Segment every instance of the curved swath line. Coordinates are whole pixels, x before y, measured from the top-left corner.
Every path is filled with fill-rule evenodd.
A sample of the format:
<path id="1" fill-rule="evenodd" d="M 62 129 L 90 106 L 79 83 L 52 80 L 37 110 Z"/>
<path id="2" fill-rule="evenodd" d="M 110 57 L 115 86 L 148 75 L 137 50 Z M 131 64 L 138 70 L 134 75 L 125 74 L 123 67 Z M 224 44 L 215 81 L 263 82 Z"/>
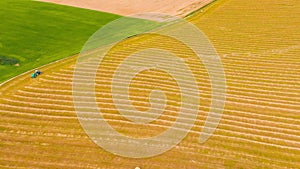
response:
<path id="1" fill-rule="evenodd" d="M 229 77 L 230 81 L 235 82 L 240 82 L 238 81 L 240 80 L 247 81 L 251 82 L 251 80 L 256 80 L 256 82 L 269 84 L 278 83 L 284 83 L 280 85 L 287 86 L 295 86 L 295 80 L 285 80 L 271 79 L 267 79 L 264 77 L 256 76 L 256 77 L 249 75 L 248 77 L 244 76 L 242 76 L 243 74 L 239 72 L 235 72 L 233 75 L 229 75 L 226 77 Z M 70 69 L 69 73 L 67 70 L 61 73 L 59 72 L 54 72 L 53 75 L 47 75 L 47 77 L 49 77 L 53 78 L 56 76 L 60 76 L 64 78 L 65 79 L 73 77 L 72 71 Z M 88 76 L 83 73 L 81 74 L 83 75 L 78 75 L 82 77 L 82 79 L 86 79 Z M 198 75 L 196 76 L 203 77 L 203 75 L 202 75 Z M 238 80 L 234 80 L 238 77 L 240 79 Z M 240 76 L 237 76 L 238 74 Z M 145 76 L 147 76 L 146 74 Z M 96 80 L 97 82 L 97 79 Z"/>
<path id="2" fill-rule="evenodd" d="M 276 100 L 273 98 L 265 98 L 262 100 L 256 101 L 256 98 L 254 97 L 248 96 L 244 96 L 236 95 L 231 93 L 228 97 L 228 100 L 237 99 L 239 99 L 239 101 L 255 101 L 260 103 L 269 104 L 274 104 L 280 106 L 289 106 L 298 108 L 300 106 L 295 105 L 295 103 L 299 103 L 297 101 L 291 102 L 293 101 L 285 100 Z M 25 91 L 29 91 L 29 92 L 33 90 L 38 91 L 41 93 L 49 92 L 49 89 L 41 88 L 37 88 L 30 86 L 25 86 L 24 89 L 29 89 L 27 90 L 22 90 Z M 55 93 L 60 95 L 67 94 L 71 94 L 70 90 L 68 89 L 57 89 L 51 88 L 51 91 Z M 208 94 L 204 94 L 203 92 L 202 96 L 204 96 L 208 97 L 210 95 Z M 77 92 L 83 94 L 87 92 Z M 97 95 L 103 93 L 96 92 Z M 258 103 L 254 103 L 252 104 L 256 104 Z"/>
<path id="3" fill-rule="evenodd" d="M 295 80 L 298 80 L 300 76 L 299 76 L 296 74 L 290 75 L 289 79 L 283 78 L 285 77 L 278 76 L 274 76 L 274 74 L 276 74 L 280 73 L 280 71 L 276 72 L 274 71 L 273 73 L 269 73 L 270 71 L 269 69 L 268 72 L 263 71 L 263 72 L 256 70 L 258 69 L 252 69 L 257 71 L 251 71 L 251 68 L 247 69 L 234 69 L 236 75 L 241 75 L 241 77 L 245 77 L 249 76 L 251 80 L 251 78 L 257 78 L 262 80 L 266 80 L 266 77 L 267 76 L 269 76 L 273 78 L 271 79 L 281 80 L 284 82 L 286 80 L 291 83 L 294 82 L 295 84 Z M 72 69 L 65 69 L 63 70 L 60 71 L 68 74 L 71 74 L 75 71 Z M 230 75 L 228 76 L 231 77 L 239 77 L 240 79 L 240 76 Z M 226 66 L 226 68 L 230 68 L 228 67 Z M 260 72 L 259 73 L 259 74 L 256 73 Z M 242 68 L 244 68 L 243 66 Z M 265 76 L 263 75 L 267 75 Z"/>
<path id="4" fill-rule="evenodd" d="M 255 105 L 255 107 L 269 107 L 274 109 L 275 110 L 279 110 L 293 112 L 297 113 L 298 111 L 298 106 L 294 106 L 296 107 L 295 110 L 290 108 L 280 107 L 276 107 L 261 105 L 259 105 L 251 103 L 239 103 L 242 105 L 247 105 L 252 106 L 250 105 Z M 76 97 L 87 98 L 92 98 L 94 97 L 88 96 L 78 96 Z M 227 103 L 235 103 L 237 102 L 233 101 L 228 100 Z M 111 85 L 101 85 L 102 87 L 104 86 L 108 87 Z M 132 87 L 132 89 L 140 89 L 138 88 Z M 55 94 L 55 96 L 60 96 L 58 95 L 60 94 Z M 67 95 L 60 95 L 61 96 L 63 97 Z M 30 93 L 31 92 L 25 91 L 22 92 L 26 92 Z M 191 91 L 191 93 L 192 93 L 196 91 Z M 176 92 L 172 93 L 175 94 L 176 94 Z M 135 98 L 139 98 L 137 97 L 135 96 Z M 122 85 L 121 83 L 120 85 Z M 86 92 L 85 94 L 87 94 Z M 141 96 L 140 98 L 142 98 Z"/>
<path id="5" fill-rule="evenodd" d="M 230 80 L 230 82 L 226 83 L 229 85 L 235 82 L 234 84 L 240 84 L 245 86 L 246 87 L 250 86 L 252 87 L 256 87 L 260 89 L 262 89 L 262 88 L 258 86 L 269 86 L 273 83 L 269 83 L 261 82 L 260 80 L 259 84 L 248 84 L 248 82 L 253 82 L 250 80 L 244 80 L 238 79 L 240 80 Z M 300 93 L 300 89 L 295 88 L 295 85 L 289 84 L 284 84 L 280 86 L 272 86 L 272 89 L 282 90 L 283 86 L 285 89 L 289 89 L 289 92 L 284 92 L 287 94 L 291 93 L 295 95 L 299 89 L 299 91 Z M 42 80 L 51 81 L 58 81 L 58 79 L 54 76 L 50 75 L 46 75 L 47 78 Z M 71 84 L 72 80 L 66 77 L 63 77 L 59 79 L 59 81 L 63 81 L 67 83 L 70 82 Z M 87 79 L 83 78 L 81 79 L 83 80 L 78 80 L 78 83 L 84 83 L 86 82 L 85 80 Z M 97 80 L 96 78 L 95 82 L 100 83 L 106 82 L 108 81 Z M 156 77 L 158 78 L 160 76 L 156 76 L 160 74 L 158 74 L 151 77 L 149 77 L 149 79 L 154 78 L 152 77 Z M 165 81 L 165 83 L 161 85 L 164 86 L 168 86 L 167 83 L 169 81 Z M 125 73 L 124 72 L 124 77 L 122 78 L 126 79 L 127 78 L 125 75 L 127 74 Z M 141 78 L 141 80 L 139 80 L 137 81 L 142 81 L 142 79 L 148 79 L 148 78 Z M 84 74 L 83 77 L 85 77 Z M 188 83 L 187 80 L 186 82 Z M 184 74 L 183 75 L 184 77 Z M 293 91 L 294 90 L 296 91 Z"/>
<path id="6" fill-rule="evenodd" d="M 295 109 L 296 110 L 300 109 L 300 106 L 294 105 L 296 104 L 280 103 L 271 102 L 276 100 L 263 101 L 265 100 L 256 101 L 253 97 L 252 99 L 246 98 L 240 97 L 242 96 L 234 95 L 230 94 L 229 96 L 228 94 L 228 103 L 236 103 L 236 101 L 230 101 L 233 99 L 237 99 L 235 100 L 250 102 L 256 102 L 254 103 L 244 103 L 244 105 L 267 106 L 277 108 L 285 110 L 291 110 Z M 71 94 L 72 93 L 68 90 L 63 90 L 51 89 L 51 91 L 56 93 L 55 95 L 59 96 L 63 96 L 67 94 Z M 42 89 L 44 88 L 37 89 L 28 86 L 28 87 L 25 88 L 30 90 L 22 90 L 30 92 L 31 90 L 35 90 L 35 92 L 41 93 L 45 93 L 49 92 L 49 89 Z M 132 98 L 136 99 L 143 98 L 142 96 L 132 96 Z M 100 92 L 96 92 L 97 95 L 103 95 L 106 93 Z M 80 93 L 83 95 L 88 93 L 90 92 L 78 92 L 79 95 Z M 211 95 L 207 94 L 202 94 L 200 95 L 208 97 Z M 170 101 L 171 103 L 173 102 L 171 101 Z M 241 104 L 243 104 L 242 102 Z"/>
<path id="7" fill-rule="evenodd" d="M 292 104 L 275 103 L 271 103 L 263 101 L 258 101 L 261 103 L 270 104 L 274 104 L 277 106 L 273 106 L 267 105 L 268 108 L 269 107 L 273 107 L 273 108 L 282 110 L 287 111 L 293 111 L 293 109 L 294 109 L 298 110 L 300 107 L 300 106 L 299 106 Z M 242 103 L 240 104 L 249 105 L 254 105 L 258 107 L 263 106 L 265 107 L 266 105 L 259 105 L 255 103 Z M 243 100 L 246 101 L 251 101 L 250 99 L 236 98 L 237 99 Z M 46 89 L 35 89 L 38 91 L 49 91 Z M 132 98 L 142 98 L 144 97 L 132 96 Z M 228 98 L 228 103 L 235 103 L 235 101 L 230 101 Z M 84 94 L 90 93 L 91 92 L 78 92 Z M 109 85 L 101 85 L 102 87 L 104 86 L 109 87 Z M 133 87 L 131 88 L 136 89 L 140 89 L 137 87 L 138 88 Z M 64 96 L 64 94 L 63 94 L 59 94 L 57 95 Z M 189 92 L 198 92 L 192 90 Z M 202 94 L 202 96 L 207 96 L 204 94 Z M 54 92 L 57 90 L 51 90 Z M 102 93 L 96 93 L 99 94 L 104 94 Z M 172 93 L 175 94 L 176 94 L 176 92 Z M 229 98 L 231 98 L 230 96 L 229 94 Z M 170 88 L 165 88 L 168 89 Z M 121 83 L 120 85 L 122 85 Z"/>
<path id="8" fill-rule="evenodd" d="M 252 82 L 252 80 L 260 80 L 259 83 L 259 84 L 266 85 L 273 84 L 274 82 L 278 83 L 281 81 L 275 80 L 273 80 L 267 81 L 265 77 L 263 82 L 258 78 L 247 78 L 243 77 L 238 79 L 240 80 L 234 80 L 236 76 L 232 76 L 232 80 L 229 81 L 232 82 L 238 82 L 238 84 L 241 84 L 245 82 Z M 284 86 L 293 87 L 294 90 L 295 88 L 295 81 L 290 80 L 292 81 L 286 81 L 291 83 L 290 84 L 286 84 L 286 83 L 280 85 Z M 78 75 L 78 77 L 82 77 L 82 80 L 86 79 L 89 76 L 85 75 L 89 73 L 87 72 L 81 72 L 81 75 Z M 67 77 L 61 77 L 62 80 L 67 81 L 71 81 L 71 80 L 68 76 L 72 76 L 68 74 Z M 58 78 L 52 75 L 47 75 L 45 76 L 51 79 L 56 79 Z M 56 73 L 56 75 L 63 75 L 63 73 Z M 199 77 L 206 77 L 203 75 L 196 75 Z M 157 75 L 153 75 L 153 77 L 158 77 L 159 79 L 158 73 Z M 147 77 L 151 78 L 150 76 L 146 75 L 144 76 Z M 95 82 L 100 81 L 96 79 Z M 185 75 L 183 72 L 181 75 Z M 230 78 L 231 78 L 231 76 L 227 76 Z M 126 75 L 126 73 L 123 74 Z"/>
<path id="9" fill-rule="evenodd" d="M 262 145 L 268 145 L 274 147 L 289 149 L 296 150 L 300 150 L 300 148 L 289 146 L 287 146 L 281 145 L 277 143 L 277 144 L 265 142 L 257 141 L 250 139 L 238 137 L 239 136 L 244 136 L 259 137 L 261 138 L 273 140 L 287 142 L 294 144 L 299 144 L 299 142 L 297 141 L 290 141 L 290 140 L 274 138 L 275 137 L 264 136 L 253 134 L 247 134 L 240 132 L 236 132 L 236 131 L 220 129 L 220 131 L 232 133 L 239 135 L 237 136 L 225 136 L 217 134 L 213 136 L 224 138 L 234 138 L 234 140 L 241 140 Z M 68 118 L 68 117 L 60 116 L 62 117 L 56 116 L 48 116 L 44 115 L 44 117 L 63 118 Z M 119 120 L 107 119 L 110 122 L 119 122 Z M 163 125 L 151 124 L 151 126 L 156 127 L 160 127 Z M 191 133 L 199 134 L 200 132 L 195 131 L 191 131 Z M 129 125 L 129 122 L 123 121 L 121 122 L 124 123 L 128 123 Z M 180 128 L 175 128 L 178 130 L 183 130 Z M 21 113 L 13 113 L 16 114 L 23 114 Z M 27 114 L 32 116 L 32 114 L 29 113 Z M 75 117 L 69 117 L 71 118 L 77 118 Z M 38 116 L 40 115 L 36 115 L 34 116 Z"/>
<path id="10" fill-rule="evenodd" d="M 271 92 L 276 92 L 276 94 L 270 93 L 270 90 L 263 89 L 259 88 L 254 88 L 252 89 L 246 88 L 230 87 L 233 89 L 237 89 L 234 91 L 239 91 L 243 90 L 254 91 L 250 93 L 252 93 L 257 95 L 261 95 L 262 92 L 268 93 L 269 94 L 264 96 L 274 96 L 280 98 L 287 98 L 292 99 L 294 97 L 296 99 L 298 99 L 297 95 L 294 94 L 296 93 L 286 92 L 277 91 L 273 91 Z M 72 82 L 64 81 L 64 82 L 57 80 L 44 79 L 40 79 L 41 81 L 49 83 L 53 83 L 57 84 L 61 83 L 62 84 L 66 84 L 70 85 L 71 83 Z M 287 97 L 287 94 L 291 94 L 289 95 Z M 277 95 L 277 94 L 281 94 L 282 95 Z M 283 95 L 285 96 L 282 96 Z"/>
<path id="11" fill-rule="evenodd" d="M 270 90 L 258 88 L 251 89 L 245 88 L 245 89 L 253 91 L 257 91 L 252 93 L 263 92 L 265 92 L 269 94 L 265 96 L 268 96 L 273 95 L 273 96 L 281 98 L 288 98 L 290 99 L 294 97 L 296 99 L 298 99 L 297 94 L 296 96 L 295 92 L 288 92 L 274 91 L 272 91 L 277 93 L 275 94 L 270 94 L 269 92 Z M 62 84 L 66 84 L 70 85 L 72 82 L 67 81 L 55 80 L 45 79 L 41 79 L 41 81 L 48 83 Z M 234 88 L 238 89 L 235 91 L 241 90 L 241 88 L 233 87 L 230 88 Z M 100 85 L 96 84 L 95 86 L 107 86 L 105 85 Z M 281 96 L 276 94 L 283 94 L 286 96 Z M 82 84 L 85 84 L 83 81 Z M 250 85 L 253 86 L 255 85 Z"/>
<path id="12" fill-rule="evenodd" d="M 15 114 L 29 116 L 46 117 L 52 118 L 56 118 L 71 119 L 75 119 L 76 117 L 59 116 L 47 115 L 34 114 L 30 113 L 24 113 L 13 111 L 9 111 L 5 110 L 4 112 L 3 110 L 3 114 L 5 111 L 6 113 Z M 198 134 L 201 132 L 193 131 L 192 129 L 191 133 Z M 162 125 L 152 125 L 150 126 L 163 127 L 163 125 Z M 219 131 L 229 131 L 229 132 L 232 130 L 226 130 L 222 129 Z M 252 135 L 255 136 L 262 136 L 260 135 L 250 134 L 252 137 Z M 113 121 L 118 122 L 115 120 L 111 119 L 108 121 Z M 233 126 L 231 125 L 224 125 L 227 126 Z M 199 120 L 202 122 L 205 120 Z M 243 128 L 248 129 L 250 128 L 246 128 L 245 127 Z M 272 139 L 274 137 L 271 137 L 271 141 Z M 282 133 L 277 133 L 280 134 L 284 134 Z M 286 135 L 289 136 L 290 136 L 290 134 Z M 256 130 L 259 131 L 261 130 Z M 238 132 L 241 133 L 243 132 Z M 167 120 L 166 122 L 168 122 Z M 242 128 L 241 126 L 240 128 Z"/>
<path id="13" fill-rule="evenodd" d="M 297 101 L 281 100 L 276 100 L 273 98 L 262 98 L 265 100 L 260 100 L 256 102 L 258 102 L 268 104 L 275 104 L 279 106 L 279 105 L 300 107 L 291 103 L 298 103 Z M 242 96 L 230 93 L 231 94 L 227 98 L 240 99 L 244 101 L 256 101 L 256 99 L 255 97 L 247 96 Z M 71 91 L 67 89 L 53 89 L 53 88 L 50 90 L 56 93 L 63 94 L 71 94 Z M 48 92 L 49 90 L 50 89 L 41 88 L 37 88 L 30 86 L 25 86 L 24 89 L 26 89 L 38 91 L 43 91 Z M 204 94 L 203 92 L 202 96 L 209 96 L 208 94 Z M 201 87 L 203 88 L 201 89 L 209 89 L 207 88 Z M 100 94 L 102 93 L 96 92 L 96 94 Z M 85 92 L 77 92 L 80 93 L 87 93 Z M 29 90 L 25 90 L 23 91 L 27 91 Z"/>
<path id="14" fill-rule="evenodd" d="M 266 68 L 271 72 L 281 72 L 287 69 L 285 68 L 280 68 L 283 67 L 295 66 L 295 61 L 289 61 L 293 63 L 286 62 L 279 62 L 281 63 L 280 66 L 282 67 L 276 67 L 276 69 L 273 67 L 269 66 L 265 66 L 265 64 L 269 65 L 268 64 L 272 65 L 277 63 L 273 63 L 269 59 L 267 63 L 266 62 L 260 63 L 264 65 L 258 66 L 260 65 L 251 65 L 251 67 L 247 67 L 247 70 L 258 70 L 260 68 Z M 245 61 L 239 61 L 233 60 L 232 62 L 224 64 L 227 67 L 234 67 L 234 70 L 237 70 L 238 68 L 246 68 L 243 66 L 239 64 L 245 63 Z M 88 62 L 88 61 L 81 64 L 85 65 L 83 64 L 92 65 L 96 65 L 94 64 L 100 61 L 98 60 L 93 60 L 95 61 Z M 112 64 L 117 63 L 115 60 L 110 60 L 111 65 Z M 300 76 L 298 75 L 292 74 L 291 76 Z M 191 67 L 194 67 L 194 65 L 191 65 Z M 256 61 L 260 61 L 259 59 Z M 208 65 L 212 65 L 210 64 L 208 63 Z M 124 55 L 119 55 L 122 56 Z M 263 73 L 265 72 L 260 72 Z M 256 63 L 255 61 L 254 63 Z M 241 69 L 243 70 L 245 69 Z"/>
<path id="15" fill-rule="evenodd" d="M 71 82 L 72 81 L 66 78 L 61 78 L 60 80 L 62 81 L 61 83 L 70 84 Z M 56 83 L 60 83 L 59 82 L 60 81 L 55 79 L 57 78 L 52 79 L 48 78 L 50 79 L 40 79 L 43 81 L 49 81 L 47 82 L 51 81 Z M 279 90 L 283 88 L 281 87 L 272 87 Z M 279 93 L 292 94 L 289 92 L 281 92 Z M 248 85 L 241 82 L 236 84 L 244 84 L 246 86 Z M 250 85 L 253 86 L 258 87 L 261 85 Z M 102 82 L 104 81 L 96 80 L 96 82 Z M 295 90 L 300 90 L 298 89 L 292 88 Z M 49 77 L 51 77 L 51 75 L 46 76 Z M 84 80 L 85 79 L 81 80 L 84 81 Z M 267 85 L 269 84 L 264 84 Z M 264 90 L 266 89 L 261 89 Z M 265 90 L 268 91 L 270 90 Z M 105 80 L 104 82 L 106 82 Z M 250 86 L 249 84 L 248 86 Z M 294 92 L 293 93 L 294 95 Z"/>
<path id="16" fill-rule="evenodd" d="M 258 72 L 259 68 L 263 68 L 269 71 L 267 72 L 262 72 L 261 71 L 262 75 L 267 74 L 269 74 L 277 72 L 281 72 L 287 69 L 279 68 L 275 70 L 274 68 L 270 67 L 254 66 L 250 67 L 245 70 L 245 67 L 243 66 L 239 66 L 235 64 L 232 64 L 231 66 L 234 67 L 234 71 L 239 70 L 250 72 Z M 83 63 L 83 65 L 87 65 L 87 67 L 81 68 L 79 69 L 84 69 L 89 70 L 88 66 L 95 66 L 95 65 L 92 61 L 91 63 L 85 62 L 87 63 Z M 115 61 L 111 61 L 109 66 L 113 67 L 117 62 Z M 300 76 L 296 74 L 292 74 L 294 75 L 291 75 L 291 78 L 295 77 L 299 77 Z M 190 66 L 193 68 L 198 68 L 193 65 Z M 226 67 L 231 68 L 229 65 L 225 65 Z M 108 65 L 105 65 L 105 67 L 109 68 Z M 212 64 L 207 64 L 212 66 L 214 65 Z M 288 65 L 281 65 L 284 66 L 290 66 Z M 293 66 L 296 64 L 290 64 Z M 240 62 L 243 63 L 245 62 Z M 253 71 L 254 70 L 256 71 Z"/>
<path id="17" fill-rule="evenodd" d="M 281 117 L 271 116 L 261 114 L 257 113 L 248 113 L 243 111 L 229 110 L 232 112 L 237 112 L 250 115 L 252 116 L 254 115 L 262 117 L 278 119 L 285 120 L 299 121 L 298 119 L 288 118 Z M 54 97 L 58 96 L 55 94 L 50 94 L 52 93 L 47 94 L 43 93 L 39 93 L 39 96 L 56 96 Z M 38 93 L 33 92 L 29 92 L 23 91 L 23 93 L 27 94 L 29 93 L 36 94 Z M 71 99 L 71 96 L 61 95 L 61 97 L 66 97 L 70 99 Z M 275 121 L 274 121 L 275 123 L 277 122 Z M 232 102 L 235 103 L 237 102 Z M 70 101 L 71 103 L 71 100 Z"/>
<path id="18" fill-rule="evenodd" d="M 168 122 L 168 120 L 165 120 L 161 119 L 158 121 L 164 122 Z M 225 125 L 224 123 L 224 126 L 228 126 L 233 127 L 233 125 L 229 125 L 227 124 Z M 287 134 L 275 132 L 276 133 L 285 135 L 289 135 Z M 242 128 L 247 129 L 244 127 L 239 126 L 239 128 Z M 204 120 L 199 120 L 200 122 L 204 122 Z M 254 136 L 262 136 L 260 135 L 255 135 L 254 133 Z M 174 117 L 172 116 L 164 116 L 167 117 Z M 269 137 L 270 138 L 277 140 L 275 138 Z M 157 126 L 162 126 L 160 125 L 154 125 Z M 299 137 L 300 138 L 299 136 L 293 136 L 295 137 Z M 297 142 L 291 142 L 294 143 L 299 143 Z M 222 131 L 223 131 L 223 129 L 219 129 Z M 25 105 L 24 108 L 26 107 Z M 47 116 L 49 115 L 44 115 Z M 272 133 L 274 133 L 273 131 Z M 282 140 L 281 138 L 280 140 Z M 287 142 L 289 142 L 288 140 Z"/>
<path id="19" fill-rule="evenodd" d="M 232 79 L 236 79 L 234 77 L 236 77 L 248 79 L 257 79 L 261 80 L 266 81 L 268 82 L 265 76 L 262 76 L 265 74 L 262 72 L 261 71 L 260 75 L 251 76 L 251 74 L 243 73 L 243 71 L 239 71 L 235 70 L 235 75 L 230 75 L 227 77 L 233 77 Z M 288 78 L 292 80 L 282 80 L 282 82 L 286 82 L 284 81 L 291 83 L 289 84 L 294 84 L 296 79 L 298 79 L 297 75 L 294 76 L 296 76 L 294 80 L 292 76 Z M 83 72 L 80 73 L 83 74 L 87 74 L 90 69 L 88 68 L 79 68 L 82 70 L 87 70 Z M 278 77 L 274 77 L 274 81 L 271 78 L 270 81 L 272 82 L 280 82 L 280 80 L 275 79 Z M 246 75 L 248 76 L 243 76 L 241 77 L 236 75 Z M 270 74 L 268 74 L 269 76 L 274 75 L 274 73 Z M 70 75 L 73 71 L 74 70 L 70 70 Z M 285 83 L 281 85 L 286 85 Z M 110 68 L 112 67 L 108 67 L 106 68 Z M 260 78 L 260 76 L 261 75 L 262 78 Z M 65 72 L 68 70 L 63 71 Z M 255 72 L 250 72 L 253 73 Z M 246 78 L 247 77 L 249 78 Z"/>

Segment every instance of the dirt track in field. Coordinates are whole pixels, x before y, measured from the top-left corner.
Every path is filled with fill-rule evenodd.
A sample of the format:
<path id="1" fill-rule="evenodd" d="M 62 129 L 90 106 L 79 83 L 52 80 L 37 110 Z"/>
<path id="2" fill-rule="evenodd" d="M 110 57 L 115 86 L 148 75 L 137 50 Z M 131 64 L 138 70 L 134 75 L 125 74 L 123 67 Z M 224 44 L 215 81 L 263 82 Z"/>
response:
<path id="1" fill-rule="evenodd" d="M 67 5 L 95 10 L 101 11 L 123 15 L 130 15 L 148 12 L 153 12 L 169 14 L 169 15 L 182 17 L 200 8 L 213 1 L 214 0 L 126 0 L 122 1 L 118 0 L 88 0 L 90 1 L 82 0 L 41 0 L 39 1 L 50 2 L 60 4 Z"/>

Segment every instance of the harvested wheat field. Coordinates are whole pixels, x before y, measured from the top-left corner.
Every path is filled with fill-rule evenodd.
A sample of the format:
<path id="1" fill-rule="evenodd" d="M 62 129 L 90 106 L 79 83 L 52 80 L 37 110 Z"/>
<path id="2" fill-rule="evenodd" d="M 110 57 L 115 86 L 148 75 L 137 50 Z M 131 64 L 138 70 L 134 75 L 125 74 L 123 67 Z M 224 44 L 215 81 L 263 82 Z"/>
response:
<path id="1" fill-rule="evenodd" d="M 140 0 L 128 0 L 124 1 L 112 0 L 109 1 L 105 0 L 91 0 L 87 1 L 77 0 L 41 0 L 39 1 L 55 3 L 65 5 L 101 11 L 123 15 L 130 15 L 148 12 L 165 13 L 174 16 L 174 15 L 182 17 L 208 4 L 214 0 L 166 0 L 162 1 L 154 0 L 146 0 L 148 1 Z"/>
<path id="2" fill-rule="evenodd" d="M 114 168 L 133 169 L 138 166 L 143 169 L 152 168 L 185 168 L 189 169 L 204 168 L 300 168 L 300 41 L 300 33 L 298 29 L 300 25 L 300 2 L 296 0 L 287 0 L 279 1 L 267 0 L 263 1 L 219 0 L 203 10 L 193 14 L 187 18 L 205 33 L 212 42 L 220 56 L 225 70 L 227 89 L 225 107 L 222 118 L 212 137 L 202 145 L 197 142 L 208 113 L 211 101 L 210 82 L 208 74 L 202 63 L 192 59 L 187 63 L 191 66 L 198 84 L 201 98 L 199 111 L 195 125 L 185 139 L 172 149 L 160 155 L 154 157 L 138 159 L 121 157 L 108 152 L 97 146 L 87 135 L 82 128 L 76 116 L 72 94 L 72 82 L 76 56 L 42 67 L 43 74 L 36 79 L 30 79 L 28 73 L 20 76 L 0 86 L 1 97 L 0 102 L 0 168 Z M 148 96 L 151 89 L 159 89 L 166 92 L 168 104 L 164 113 L 156 120 L 147 125 L 133 123 L 119 114 L 111 98 L 111 77 L 117 63 L 130 53 L 140 49 L 153 47 L 169 50 L 183 58 L 194 54 L 187 47 L 170 38 L 151 34 L 146 34 L 128 38 L 121 42 L 109 53 L 109 59 L 102 65 L 108 69 L 97 72 L 96 83 L 96 93 L 98 106 L 103 112 L 105 120 L 120 133 L 134 137 L 152 137 L 164 131 L 173 124 L 178 114 L 179 96 L 175 94 L 180 92 L 176 82 L 164 72 L 153 70 L 142 72 L 133 80 L 129 93 L 133 105 L 143 112 L 150 107 Z M 82 70 L 81 78 L 83 84 L 90 70 Z M 90 59 L 85 62 L 86 66 L 97 64 L 96 60 Z M 145 90 L 136 90 L 143 85 Z"/>

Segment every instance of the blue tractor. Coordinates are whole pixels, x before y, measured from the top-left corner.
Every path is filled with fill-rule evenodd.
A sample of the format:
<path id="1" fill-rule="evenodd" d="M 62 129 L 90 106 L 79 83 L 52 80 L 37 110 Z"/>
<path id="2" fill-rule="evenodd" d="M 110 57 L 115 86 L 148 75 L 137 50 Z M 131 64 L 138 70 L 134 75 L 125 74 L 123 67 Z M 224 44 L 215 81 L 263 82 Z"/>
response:
<path id="1" fill-rule="evenodd" d="M 35 70 L 35 71 L 31 76 L 31 78 L 35 78 L 39 75 L 43 73 L 39 70 Z"/>

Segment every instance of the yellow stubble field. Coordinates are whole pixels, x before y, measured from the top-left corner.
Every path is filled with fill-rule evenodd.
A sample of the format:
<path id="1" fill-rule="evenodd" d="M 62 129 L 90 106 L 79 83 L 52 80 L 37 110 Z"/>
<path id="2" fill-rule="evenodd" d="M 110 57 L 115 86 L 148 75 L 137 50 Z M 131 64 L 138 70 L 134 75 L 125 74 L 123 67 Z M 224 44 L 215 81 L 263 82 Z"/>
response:
<path id="1" fill-rule="evenodd" d="M 1 86 L 0 115 L 0 161 L 0 167 L 51 168 L 133 168 L 137 166 L 143 168 L 299 168 L 300 152 L 300 57 L 300 45 L 299 41 L 300 33 L 297 28 L 300 27 L 300 3 L 295 0 L 273 1 L 269 0 L 261 1 L 221 0 L 187 18 L 198 27 L 209 37 L 220 56 L 225 70 L 227 87 L 226 102 L 222 119 L 213 136 L 205 143 L 199 145 L 198 140 L 201 130 L 208 113 L 211 99 L 210 82 L 208 74 L 201 62 L 193 59 L 186 64 L 191 66 L 197 80 L 201 97 L 199 113 L 195 124 L 191 131 L 184 140 L 171 150 L 158 156 L 144 159 L 131 159 L 114 155 L 102 149 L 90 140 L 82 128 L 76 116 L 72 95 L 72 79 L 76 56 L 47 66 L 40 69 L 45 73 L 36 79 L 30 79 L 28 74 L 19 77 Z M 156 135 L 170 127 L 178 114 L 180 96 L 177 84 L 171 77 L 164 72 L 153 70 L 142 72 L 131 82 L 130 97 L 134 106 L 143 111 L 149 107 L 149 92 L 154 89 L 164 90 L 168 99 L 168 104 L 162 116 L 148 125 L 134 124 L 120 115 L 112 103 L 110 91 L 110 79 L 117 62 L 135 50 L 154 47 L 172 51 L 182 58 L 189 57 L 193 58 L 193 53 L 179 43 L 166 37 L 149 35 L 141 35 L 122 41 L 108 56 L 116 62 L 106 62 L 107 69 L 99 70 L 96 80 L 96 89 L 98 106 L 105 112 L 104 116 L 108 123 L 121 133 L 135 137 L 150 137 Z M 142 86 L 143 90 L 134 90 Z M 96 63 L 92 61 L 86 65 Z"/>

